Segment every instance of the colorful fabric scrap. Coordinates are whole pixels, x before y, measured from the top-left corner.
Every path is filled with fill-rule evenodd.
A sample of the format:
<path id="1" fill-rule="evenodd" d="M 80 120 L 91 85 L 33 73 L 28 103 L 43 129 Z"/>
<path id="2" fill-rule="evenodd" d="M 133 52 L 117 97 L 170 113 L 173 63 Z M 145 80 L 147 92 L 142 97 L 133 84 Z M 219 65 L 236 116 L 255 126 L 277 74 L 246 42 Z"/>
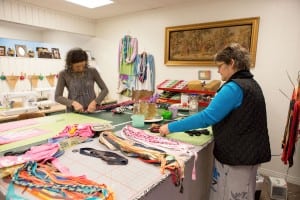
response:
<path id="1" fill-rule="evenodd" d="M 14 191 L 14 185 L 22 186 L 29 189 L 30 193 L 39 197 L 39 196 L 43 195 L 43 199 L 65 199 L 69 200 L 73 199 L 98 200 L 114 200 L 114 193 L 104 184 L 100 184 L 86 178 L 82 176 L 68 176 L 58 171 L 54 166 L 38 163 L 34 161 L 30 161 L 23 166 L 19 168 L 13 176 L 6 195 L 7 199 L 22 199 L 16 195 Z"/>
<path id="2" fill-rule="evenodd" d="M 170 170 L 173 180 L 174 186 L 181 186 L 180 191 L 183 192 L 183 187 L 182 183 L 184 175 L 184 162 L 175 158 L 174 156 L 170 155 L 163 151 L 152 147 L 148 147 L 142 144 L 138 143 L 134 143 L 130 141 L 117 136 L 111 132 L 105 131 L 100 134 L 99 138 L 99 142 L 103 144 L 113 151 L 117 149 L 128 156 L 132 157 L 136 157 L 141 159 L 146 162 L 151 163 L 155 163 L 160 164 L 160 170 L 163 175 L 166 169 Z"/>

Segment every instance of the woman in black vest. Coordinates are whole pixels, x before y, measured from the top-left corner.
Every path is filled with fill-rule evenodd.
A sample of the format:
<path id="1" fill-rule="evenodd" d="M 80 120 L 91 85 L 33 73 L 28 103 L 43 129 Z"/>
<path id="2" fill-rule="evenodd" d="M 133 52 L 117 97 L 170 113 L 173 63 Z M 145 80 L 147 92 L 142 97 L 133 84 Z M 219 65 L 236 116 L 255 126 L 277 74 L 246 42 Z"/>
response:
<path id="1" fill-rule="evenodd" d="M 256 182 L 256 175 L 259 164 L 270 161 L 271 155 L 267 124 L 266 106 L 263 93 L 258 83 L 253 79 L 253 75 L 250 72 L 250 59 L 249 52 L 238 44 L 234 43 L 227 46 L 216 54 L 215 59 L 221 78 L 225 82 L 218 91 L 216 96 L 204 110 L 182 120 L 164 125 L 160 128 L 160 134 L 163 136 L 173 132 L 178 132 L 210 126 L 212 126 L 215 144 L 213 152 L 215 157 L 215 163 L 213 173 L 213 179 L 210 196 L 211 200 L 228 199 L 246 199 L 250 200 L 254 199 Z"/>

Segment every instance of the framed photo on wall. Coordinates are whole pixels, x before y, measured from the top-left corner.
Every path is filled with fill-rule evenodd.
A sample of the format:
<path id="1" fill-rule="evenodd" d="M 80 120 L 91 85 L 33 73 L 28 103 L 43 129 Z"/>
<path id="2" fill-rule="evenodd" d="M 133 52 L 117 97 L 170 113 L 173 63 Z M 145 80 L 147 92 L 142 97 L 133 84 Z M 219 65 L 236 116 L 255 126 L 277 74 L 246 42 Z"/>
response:
<path id="1" fill-rule="evenodd" d="M 52 56 L 53 54 L 52 58 L 57 59 L 61 59 L 60 53 L 58 48 L 52 48 Z"/>
<path id="2" fill-rule="evenodd" d="M 36 47 L 36 51 L 37 51 L 38 58 L 52 58 L 52 52 L 49 52 L 48 48 L 44 47 Z"/>
<path id="3" fill-rule="evenodd" d="M 6 47 L 4 46 L 0 46 L 0 56 L 5 56 L 6 54 Z"/>
<path id="4" fill-rule="evenodd" d="M 16 52 L 16 56 L 19 57 L 26 57 L 27 55 L 27 49 L 26 45 L 15 45 Z"/>
<path id="5" fill-rule="evenodd" d="M 165 27 L 165 65 L 174 66 L 186 65 L 187 66 L 215 66 L 213 59 L 216 53 L 230 43 L 238 43 L 250 51 L 251 59 L 251 66 L 254 67 L 255 65 L 257 42 L 260 17 L 254 17 L 252 18 L 247 18 L 213 22 L 169 27 Z"/>

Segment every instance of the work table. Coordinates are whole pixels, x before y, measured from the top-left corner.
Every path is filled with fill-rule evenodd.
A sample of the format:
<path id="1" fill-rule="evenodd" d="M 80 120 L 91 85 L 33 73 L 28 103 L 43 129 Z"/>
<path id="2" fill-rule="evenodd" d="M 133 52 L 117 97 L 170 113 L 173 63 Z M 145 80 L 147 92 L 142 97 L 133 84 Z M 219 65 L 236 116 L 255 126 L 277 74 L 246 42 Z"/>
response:
<path id="1" fill-rule="evenodd" d="M 194 165 L 194 157 L 187 159 L 185 165 L 185 177 L 183 182 L 184 192 L 182 193 L 179 192 L 180 188 L 174 186 L 171 179 L 170 172 L 166 170 L 164 174 L 160 174 L 159 166 L 143 162 L 139 159 L 127 157 L 129 161 L 127 165 L 107 165 L 103 160 L 79 154 L 71 150 L 87 147 L 103 150 L 109 150 L 98 142 L 98 138 L 94 138 L 92 142 L 79 144 L 68 149 L 65 152 L 59 159 L 62 164 L 69 168 L 74 175 L 85 175 L 89 178 L 97 182 L 106 184 L 115 194 L 116 199 L 137 199 L 150 200 L 156 199 L 191 200 L 208 199 L 208 194 L 211 176 L 212 162 L 212 144 L 211 140 L 204 145 L 196 147 L 198 156 L 196 165 L 197 179 L 192 181 L 192 169 Z M 23 141 L 27 145 L 41 141 L 45 141 L 47 137 L 54 136 L 59 130 L 63 130 L 65 126 L 70 124 L 106 122 L 110 121 L 115 127 L 114 131 L 117 133 L 125 124 L 131 124 L 131 114 L 113 114 L 110 112 L 101 112 L 87 115 L 70 113 L 59 114 L 35 119 L 38 123 L 27 128 L 42 127 L 50 131 L 48 135 L 35 141 Z M 0 145 L 0 153 L 15 148 L 12 146 L 6 146 Z M 5 194 L 7 190 L 7 185 L 1 180 L 0 188 L 1 192 Z M 35 199 L 30 194 L 25 192 L 23 196 Z M 22 191 L 18 190 L 19 194 Z"/>

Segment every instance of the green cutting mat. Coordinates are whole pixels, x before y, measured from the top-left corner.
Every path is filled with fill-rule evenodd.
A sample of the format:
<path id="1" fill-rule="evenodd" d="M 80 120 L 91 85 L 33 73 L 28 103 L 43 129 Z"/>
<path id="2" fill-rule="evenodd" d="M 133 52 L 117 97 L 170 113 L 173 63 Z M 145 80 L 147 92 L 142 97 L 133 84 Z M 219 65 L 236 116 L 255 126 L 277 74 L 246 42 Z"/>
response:
<path id="1" fill-rule="evenodd" d="M 14 129 L 8 131 L 4 131 L 3 134 L 25 130 L 35 129 L 39 129 L 47 131 L 48 133 L 41 135 L 29 138 L 24 140 L 11 143 L 2 145 L 0 145 L 0 153 L 6 151 L 24 146 L 27 146 L 31 144 L 36 144 L 41 143 L 46 140 L 55 136 L 60 132 L 68 125 L 88 123 L 101 123 L 110 122 L 105 120 L 88 116 L 83 114 L 67 113 L 62 113 L 64 114 L 59 114 L 40 118 L 28 119 L 29 120 L 37 120 L 38 122 L 37 124 Z M 2 132 L 0 135 L 1 136 Z"/>
<path id="2" fill-rule="evenodd" d="M 191 136 L 189 134 L 182 132 L 177 132 L 169 134 L 165 137 L 169 138 L 184 142 L 195 145 L 200 146 L 205 144 L 212 140 L 213 136 L 211 127 L 210 127 L 206 129 L 208 129 L 210 133 L 209 135 Z"/>

